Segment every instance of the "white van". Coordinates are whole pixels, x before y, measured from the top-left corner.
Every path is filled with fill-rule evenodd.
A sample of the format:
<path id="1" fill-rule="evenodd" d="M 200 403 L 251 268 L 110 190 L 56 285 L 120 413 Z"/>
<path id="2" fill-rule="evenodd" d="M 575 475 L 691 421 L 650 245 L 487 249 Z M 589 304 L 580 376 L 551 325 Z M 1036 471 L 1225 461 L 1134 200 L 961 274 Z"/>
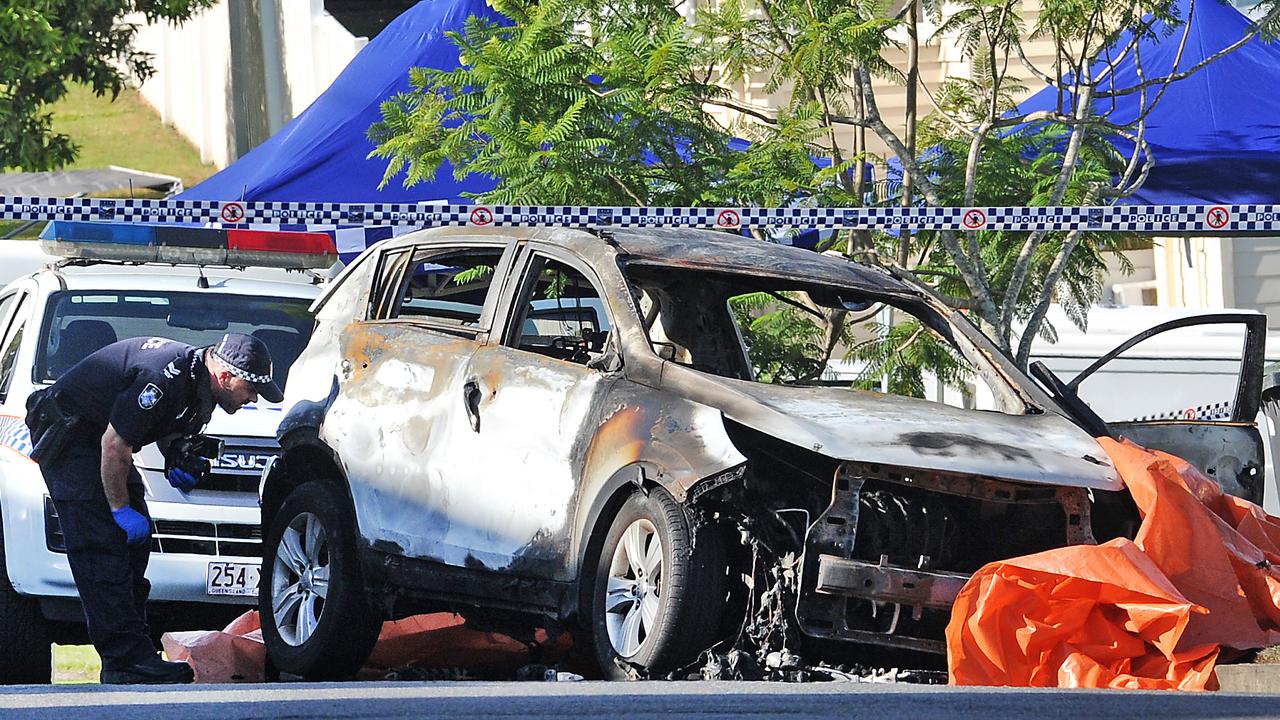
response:
<path id="1" fill-rule="evenodd" d="M 1078 384 L 1078 394 L 1108 423 L 1132 421 L 1191 420 L 1225 420 L 1233 418 L 1245 353 L 1245 328 L 1240 324 L 1205 323 L 1171 328 L 1142 339 L 1108 361 Z M 1080 332 L 1056 305 L 1048 317 L 1060 335 L 1056 344 L 1040 340 L 1033 346 L 1032 361 L 1041 360 L 1062 379 L 1070 381 L 1132 336 L 1141 337 L 1153 328 L 1217 316 L 1219 311 L 1143 306 L 1094 307 L 1089 310 L 1087 332 Z M 1265 454 L 1263 506 L 1269 513 L 1280 514 L 1280 489 L 1276 483 L 1275 441 Z M 1267 364 L 1280 360 L 1280 332 L 1268 331 L 1263 355 Z M 1274 424 L 1260 411 L 1255 420 L 1265 439 L 1275 439 Z M 1229 314 L 1262 315 L 1253 310 L 1224 310 Z M 1183 426 L 1188 433 L 1196 426 Z"/>

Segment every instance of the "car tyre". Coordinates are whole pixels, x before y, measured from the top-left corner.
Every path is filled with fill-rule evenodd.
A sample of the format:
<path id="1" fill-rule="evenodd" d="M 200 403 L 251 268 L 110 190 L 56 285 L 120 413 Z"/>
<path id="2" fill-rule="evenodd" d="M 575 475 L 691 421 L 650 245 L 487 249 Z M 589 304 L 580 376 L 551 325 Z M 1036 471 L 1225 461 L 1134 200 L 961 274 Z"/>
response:
<path id="1" fill-rule="evenodd" d="M 52 680 L 52 640 L 48 621 L 43 617 L 37 600 L 19 594 L 9 581 L 3 547 L 3 535 L 0 531 L 0 645 L 6 649 L 0 656 L 0 684 L 6 685 L 23 684 L 49 684 Z"/>
<path id="2" fill-rule="evenodd" d="M 623 504 L 607 532 L 596 563 L 590 612 L 593 641 L 602 673 L 609 679 L 663 676 L 696 661 L 700 652 L 714 643 L 724 602 L 724 544 L 713 528 L 693 528 L 682 507 L 664 490 L 655 488 L 647 493 L 637 492 Z"/>
<path id="3" fill-rule="evenodd" d="M 356 533 L 345 496 L 331 483 L 309 482 L 292 491 L 275 514 L 264 549 L 264 560 L 260 578 L 259 604 L 264 641 L 271 661 L 280 671 L 312 680 L 346 679 L 353 675 L 369 656 L 382 624 L 381 614 L 368 601 L 356 549 Z"/>

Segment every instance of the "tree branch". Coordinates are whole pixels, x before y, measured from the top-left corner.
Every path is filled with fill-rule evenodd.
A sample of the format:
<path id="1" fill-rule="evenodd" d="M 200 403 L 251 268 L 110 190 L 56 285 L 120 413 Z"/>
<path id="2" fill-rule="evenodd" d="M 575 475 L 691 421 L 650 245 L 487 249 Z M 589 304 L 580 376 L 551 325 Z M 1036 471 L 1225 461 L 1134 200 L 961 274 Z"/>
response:
<path id="1" fill-rule="evenodd" d="M 648 204 L 632 191 L 622 180 L 613 173 L 606 173 L 609 178 L 640 207 L 646 207 Z"/>
<path id="2" fill-rule="evenodd" d="M 908 153 L 900 138 L 886 125 L 880 115 L 871 85 L 869 72 L 865 66 L 858 66 L 859 89 L 864 98 L 864 108 L 868 125 L 889 147 L 916 179 L 918 189 L 930 205 L 943 206 L 937 187 L 921 170 L 916 159 Z M 953 231 L 943 230 L 938 233 L 939 239 L 956 264 L 957 269 L 977 302 L 979 315 L 992 325 L 999 316 L 991 295 L 985 277 L 976 272 L 973 264 L 961 248 Z"/>
<path id="3" fill-rule="evenodd" d="M 1054 296 L 1054 289 L 1065 271 L 1068 261 L 1084 234 L 1084 229 L 1076 229 L 1068 233 L 1047 275 L 1038 301 L 1029 317 L 1020 339 L 1015 361 L 1020 368 L 1026 368 L 1032 345 Z M 1090 205 L 1096 201 L 1096 191 L 1092 187 L 1086 195 L 1084 205 Z"/>
<path id="4" fill-rule="evenodd" d="M 895 276 L 915 284 L 927 287 L 934 296 L 952 308 L 970 310 L 976 310 L 979 305 L 971 298 L 963 298 L 946 294 L 938 290 L 936 286 L 931 285 L 925 281 L 914 271 L 908 269 L 896 263 L 885 263 L 880 263 Z"/>
<path id="5" fill-rule="evenodd" d="M 1031 259 L 1047 235 L 1047 231 L 1038 231 L 1030 233 L 1021 250 L 1015 264 L 1005 296 L 998 329 L 999 341 L 1003 347 L 1009 348 L 1014 312 L 1030 269 Z M 1047 204 L 1051 206 L 1058 206 L 1062 201 L 1078 161 L 1080 147 L 1083 141 L 1087 125 L 1079 123 L 1072 128 L 1059 173 Z M 1077 119 L 1082 120 L 1087 117 L 1091 103 L 1092 86 L 1086 83 L 1076 104 L 1075 113 Z"/>
<path id="6" fill-rule="evenodd" d="M 702 101 L 706 104 L 721 107 L 739 112 L 743 114 L 748 115 L 764 123 L 772 126 L 776 126 L 778 122 L 776 116 L 768 114 L 767 109 L 741 103 L 732 100 L 712 99 Z"/>

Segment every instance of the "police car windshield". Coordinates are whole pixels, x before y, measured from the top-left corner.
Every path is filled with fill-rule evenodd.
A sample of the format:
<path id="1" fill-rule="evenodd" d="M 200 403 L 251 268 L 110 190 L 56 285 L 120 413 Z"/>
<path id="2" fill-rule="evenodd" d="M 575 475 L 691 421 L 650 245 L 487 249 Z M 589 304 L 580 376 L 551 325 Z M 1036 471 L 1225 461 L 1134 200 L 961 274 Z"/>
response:
<path id="1" fill-rule="evenodd" d="M 55 380 L 74 364 L 89 354 L 117 340 L 134 337 L 163 337 L 196 346 L 214 345 L 227 331 L 256 335 L 269 347 L 274 363 L 274 378 L 281 387 L 285 383 L 289 368 L 307 344 L 313 327 L 313 318 L 308 310 L 309 303 L 306 299 L 201 293 L 91 290 L 87 291 L 64 291 L 51 295 L 44 324 L 45 339 L 37 361 L 37 378 L 44 381 Z"/>

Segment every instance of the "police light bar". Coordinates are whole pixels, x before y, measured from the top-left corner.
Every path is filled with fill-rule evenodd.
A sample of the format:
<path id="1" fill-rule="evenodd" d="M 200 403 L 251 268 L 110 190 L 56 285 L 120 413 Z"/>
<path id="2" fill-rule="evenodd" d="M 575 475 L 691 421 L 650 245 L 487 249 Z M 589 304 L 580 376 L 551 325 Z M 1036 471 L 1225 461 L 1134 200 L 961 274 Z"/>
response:
<path id="1" fill-rule="evenodd" d="M 339 257 L 333 237 L 325 233 L 311 232 L 148 225 L 131 223 L 51 221 L 40 235 L 41 247 L 47 253 L 73 259 L 123 262 L 282 268 L 287 269 L 322 269 L 331 267 Z"/>

